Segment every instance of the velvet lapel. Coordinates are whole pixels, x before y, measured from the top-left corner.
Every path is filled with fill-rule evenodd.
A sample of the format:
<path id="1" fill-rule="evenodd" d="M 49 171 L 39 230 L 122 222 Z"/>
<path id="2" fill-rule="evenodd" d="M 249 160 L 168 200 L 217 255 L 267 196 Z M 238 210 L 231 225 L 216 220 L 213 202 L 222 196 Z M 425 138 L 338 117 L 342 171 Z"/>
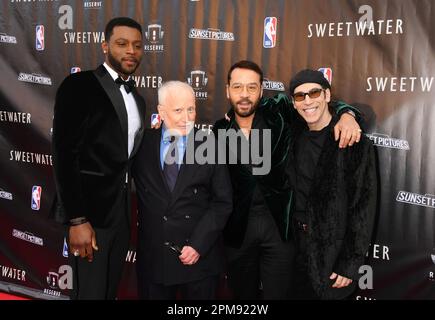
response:
<path id="1" fill-rule="evenodd" d="M 98 80 L 106 93 L 110 99 L 119 119 L 122 131 L 124 138 L 124 148 L 127 155 L 128 153 L 128 118 L 126 109 L 122 95 L 117 85 L 109 73 L 103 65 L 100 65 L 94 72 Z"/>
<path id="2" fill-rule="evenodd" d="M 235 130 L 236 132 L 240 132 L 240 128 L 235 118 L 234 112 L 232 109 L 232 115 L 227 127 L 225 128 L 227 131 L 231 129 Z M 247 173 L 250 174 L 252 173 L 252 168 L 250 164 L 242 164 L 241 162 L 241 158 L 238 151 L 237 152 L 236 156 L 237 158 L 237 165 L 243 170 Z M 227 152 L 233 152 L 230 150 L 229 143 L 229 139 L 226 139 Z"/>

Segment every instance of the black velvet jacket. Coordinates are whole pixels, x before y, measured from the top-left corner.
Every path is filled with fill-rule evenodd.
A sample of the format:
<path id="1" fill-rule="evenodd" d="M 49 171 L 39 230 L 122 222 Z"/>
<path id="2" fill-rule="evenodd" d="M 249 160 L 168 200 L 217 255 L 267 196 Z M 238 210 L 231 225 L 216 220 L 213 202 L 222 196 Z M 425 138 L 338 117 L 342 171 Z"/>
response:
<path id="1" fill-rule="evenodd" d="M 257 109 L 253 123 L 253 129 L 262 129 L 266 128 L 271 129 L 272 147 L 271 157 L 272 159 L 270 172 L 266 175 L 260 176 L 256 176 L 252 174 L 252 169 L 249 165 L 241 164 L 239 159 L 238 163 L 228 165 L 233 186 L 233 200 L 234 208 L 224 231 L 224 240 L 227 245 L 235 247 L 240 247 L 243 241 L 246 230 L 248 218 L 254 192 L 257 185 L 262 193 L 265 201 L 275 220 L 281 236 L 284 240 L 288 240 L 290 206 L 292 194 L 287 183 L 287 179 L 283 173 L 285 168 L 290 136 L 289 127 L 281 113 L 277 111 L 279 107 L 284 108 L 288 105 L 289 100 L 284 96 L 276 100 L 270 99 L 264 99 L 262 105 Z M 217 130 L 222 129 L 228 130 L 231 129 L 239 130 L 233 112 L 229 112 L 230 122 L 224 119 L 218 120 L 214 126 L 215 135 Z M 262 123 L 263 128 L 256 128 L 257 123 Z M 257 120 L 261 117 L 261 121 Z"/>
<path id="2" fill-rule="evenodd" d="M 266 128 L 271 129 L 271 170 L 267 175 L 259 176 L 253 176 L 250 166 L 239 163 L 228 165 L 233 186 L 233 211 L 224 230 L 224 239 L 226 244 L 233 247 L 240 247 L 245 235 L 249 213 L 255 188 L 258 186 L 275 221 L 283 242 L 290 239 L 290 216 L 293 194 L 285 172 L 291 139 L 291 131 L 297 115 L 292 103 L 286 95 L 280 94 L 272 98 L 262 98 L 261 103 L 256 112 L 252 127 L 255 128 L 256 123 L 264 123 L 262 129 Z M 231 120 L 221 119 L 216 122 L 213 129 L 217 137 L 217 130 L 222 129 L 226 130 L 239 128 L 235 120 L 234 111 L 230 110 L 228 114 Z M 338 114 L 350 109 L 357 113 L 359 111 L 347 105 L 342 103 L 334 105 Z M 262 121 L 256 121 L 260 116 Z"/>
<path id="3" fill-rule="evenodd" d="M 307 236 L 308 272 L 314 289 L 322 299 L 341 299 L 352 293 L 358 282 L 358 269 L 364 262 L 364 258 L 370 242 L 376 210 L 377 192 L 378 184 L 377 180 L 375 151 L 372 143 L 364 134 L 359 142 L 350 148 L 338 149 L 338 142 L 334 141 L 334 134 L 332 130 L 326 139 L 314 172 L 313 181 L 307 200 L 307 217 L 308 232 Z M 336 281 L 328 279 L 332 272 L 353 279 L 352 285 L 338 289 L 330 287 Z M 296 120 L 292 134 L 292 142 L 296 140 L 303 129 L 307 130 L 305 122 Z M 290 149 L 290 156 L 288 161 L 294 161 L 295 152 L 293 142 Z M 293 185 L 294 171 L 287 172 Z M 337 122 L 337 118 L 333 117 L 333 124 Z"/>
<path id="4" fill-rule="evenodd" d="M 54 165 L 54 173 L 57 189 L 57 204 L 52 212 L 53 217 L 58 221 L 64 223 L 76 217 L 86 217 L 94 227 L 106 227 L 110 222 L 108 216 L 115 210 L 124 212 L 128 208 L 116 208 L 122 194 L 122 190 L 127 187 L 126 180 L 130 165 L 128 154 L 128 127 L 127 114 L 123 98 L 118 86 L 103 65 L 92 71 L 86 71 L 68 76 L 62 83 L 57 92 L 54 112 L 52 146 Z M 133 90 L 134 97 L 137 103 L 141 124 L 141 128 L 136 136 L 134 149 L 130 157 L 134 155 L 142 138 L 145 109 L 145 101 Z"/>

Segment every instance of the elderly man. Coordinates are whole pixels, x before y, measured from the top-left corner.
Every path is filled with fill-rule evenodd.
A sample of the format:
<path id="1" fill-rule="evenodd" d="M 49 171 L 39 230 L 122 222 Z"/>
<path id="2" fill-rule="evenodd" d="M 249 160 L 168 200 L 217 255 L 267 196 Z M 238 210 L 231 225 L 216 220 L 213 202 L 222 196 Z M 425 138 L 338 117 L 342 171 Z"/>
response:
<path id="1" fill-rule="evenodd" d="M 141 298 L 158 299 L 174 299 L 178 293 L 184 299 L 214 299 L 219 277 L 224 265 L 222 252 L 220 246 L 220 236 L 232 208 L 232 188 L 226 165 L 218 165 L 213 161 L 199 165 L 195 158 L 192 164 L 186 160 L 186 152 L 190 157 L 200 143 L 193 138 L 197 131 L 193 127 L 196 114 L 195 96 L 193 89 L 188 84 L 177 81 L 171 81 L 164 84 L 158 91 L 158 110 L 163 122 L 162 128 L 146 130 L 142 144 L 134 164 L 133 173 L 137 189 L 139 214 L 138 219 L 138 240 L 137 259 L 138 287 Z"/>

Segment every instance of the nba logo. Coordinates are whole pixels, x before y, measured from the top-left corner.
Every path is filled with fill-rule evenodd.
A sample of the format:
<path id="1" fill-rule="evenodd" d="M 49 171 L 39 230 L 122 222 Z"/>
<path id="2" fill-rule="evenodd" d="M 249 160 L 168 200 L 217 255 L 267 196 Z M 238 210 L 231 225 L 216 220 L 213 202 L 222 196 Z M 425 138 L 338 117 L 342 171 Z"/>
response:
<path id="1" fill-rule="evenodd" d="M 328 81 L 331 86 L 332 84 L 332 69 L 330 68 L 319 68 L 318 71 L 322 72 L 324 76 Z"/>
<path id="2" fill-rule="evenodd" d="M 161 118 L 159 114 L 154 113 L 154 114 L 151 115 L 151 126 L 154 126 L 160 123 L 161 122 Z"/>
<path id="3" fill-rule="evenodd" d="M 72 67 L 71 70 L 71 74 L 81 72 L 81 68 L 79 67 Z"/>
<path id="4" fill-rule="evenodd" d="M 264 21 L 264 26 L 263 47 L 266 48 L 274 48 L 276 45 L 277 22 L 277 17 L 266 17 Z"/>
<path id="5" fill-rule="evenodd" d="M 40 186 L 33 186 L 32 188 L 31 207 L 32 210 L 39 210 L 40 208 L 40 204 L 42 189 Z"/>
<path id="6" fill-rule="evenodd" d="M 63 257 L 68 258 L 68 247 L 65 236 L 64 238 L 63 247 L 62 253 Z"/>
<path id="7" fill-rule="evenodd" d="M 36 45 L 36 50 L 41 51 L 43 51 L 45 47 L 44 34 L 44 26 L 42 25 L 37 25 L 36 28 L 36 40 L 35 47 Z"/>

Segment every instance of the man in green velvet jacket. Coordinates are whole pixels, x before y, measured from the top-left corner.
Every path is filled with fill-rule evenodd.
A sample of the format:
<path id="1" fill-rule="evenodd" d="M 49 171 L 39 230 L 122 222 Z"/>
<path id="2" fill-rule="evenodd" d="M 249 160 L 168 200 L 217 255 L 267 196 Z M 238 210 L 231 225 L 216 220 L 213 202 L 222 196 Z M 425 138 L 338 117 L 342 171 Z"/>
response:
<path id="1" fill-rule="evenodd" d="M 292 203 L 292 191 L 287 180 L 285 170 L 290 143 L 290 134 L 296 113 L 289 98 L 282 94 L 270 99 L 263 98 L 263 73 L 258 65 L 250 61 L 240 61 L 233 65 L 228 72 L 227 95 L 232 108 L 228 115 L 229 119 L 220 119 L 214 126 L 215 135 L 219 130 L 228 130 L 233 129 L 237 132 L 241 131 L 250 143 L 251 129 L 270 130 L 271 169 L 266 175 L 253 175 L 254 163 L 246 164 L 238 158 L 237 163 L 228 165 L 233 186 L 233 198 L 234 208 L 224 231 L 224 237 L 228 267 L 228 278 L 230 287 L 236 299 L 260 299 L 259 287 L 262 286 L 262 299 L 284 299 L 288 297 L 288 293 L 295 249 L 290 233 L 290 211 Z M 343 115 L 334 129 L 336 140 L 340 137 L 340 147 L 347 147 L 360 140 L 360 129 L 353 116 L 346 113 L 351 107 L 344 104 L 336 104 L 336 113 Z M 251 146 L 252 147 L 263 151 L 263 146 Z M 240 149 L 237 154 L 240 158 Z"/>

